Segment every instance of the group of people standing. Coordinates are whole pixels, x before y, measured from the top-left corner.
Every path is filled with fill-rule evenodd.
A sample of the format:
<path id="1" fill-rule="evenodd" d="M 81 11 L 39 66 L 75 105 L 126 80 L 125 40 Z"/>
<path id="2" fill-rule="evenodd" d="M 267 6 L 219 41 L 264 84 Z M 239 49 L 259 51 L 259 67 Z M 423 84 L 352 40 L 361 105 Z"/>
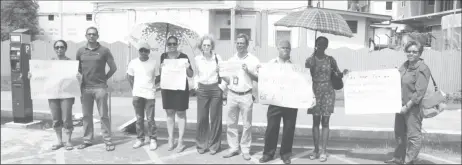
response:
<path id="1" fill-rule="evenodd" d="M 138 148 L 146 144 L 146 135 L 149 139 L 149 146 L 151 150 L 157 149 L 157 129 L 155 121 L 155 102 L 156 84 L 162 81 L 160 77 L 164 59 L 187 59 L 186 70 L 187 77 L 194 77 L 194 87 L 197 92 L 197 120 L 196 149 L 199 154 L 209 153 L 214 155 L 221 150 L 222 120 L 223 107 L 227 108 L 226 120 L 227 130 L 226 136 L 229 147 L 228 151 L 222 158 L 228 158 L 241 154 L 244 160 L 251 160 L 250 150 L 252 138 L 252 114 L 254 98 L 252 94 L 253 82 L 258 80 L 258 70 L 261 66 L 257 57 L 248 52 L 249 36 L 240 33 L 236 38 L 236 52 L 228 61 L 239 61 L 243 63 L 241 70 L 232 76 L 220 76 L 218 65 L 224 60 L 214 50 L 216 41 L 210 36 L 203 36 L 197 46 L 202 53 L 194 58 L 196 66 L 192 66 L 187 55 L 178 50 L 179 40 L 173 36 L 168 37 L 166 44 L 168 51 L 160 56 L 160 67 L 150 55 L 151 47 L 146 43 L 141 43 L 137 46 L 139 51 L 139 58 L 134 59 L 128 64 L 127 77 L 132 88 L 133 104 L 137 120 L 136 125 L 137 139 L 132 148 Z M 91 27 L 86 30 L 87 45 L 78 50 L 76 58 L 79 62 L 79 72 L 76 76 L 81 83 L 82 94 L 81 99 L 83 115 L 84 142 L 78 148 L 83 149 L 92 145 L 93 136 L 93 106 L 95 100 L 101 119 L 102 132 L 107 151 L 113 151 L 116 147 L 111 141 L 111 128 L 108 115 L 108 88 L 107 81 L 115 72 L 117 68 L 110 50 L 96 42 L 99 36 L 97 28 Z M 398 164 L 405 163 L 412 163 L 416 158 L 420 148 L 422 136 L 421 130 L 422 118 L 419 114 L 418 106 L 425 92 L 431 74 L 428 68 L 420 57 L 424 48 L 417 42 L 409 42 L 405 49 L 408 59 L 399 70 L 402 76 L 402 91 L 403 105 L 402 112 L 396 115 L 395 127 L 396 137 L 399 144 L 393 159 L 385 162 Z M 316 39 L 315 52 L 305 61 L 305 67 L 310 69 L 313 82 L 313 89 L 316 99 L 316 106 L 307 112 L 313 115 L 313 130 L 314 151 L 308 155 L 311 160 L 318 159 L 322 162 L 326 161 L 328 157 L 326 150 L 329 136 L 329 117 L 334 112 L 335 92 L 332 85 L 331 74 L 336 74 L 342 78 L 349 70 L 340 71 L 334 58 L 325 54 L 329 42 L 327 38 L 321 36 Z M 269 105 L 267 112 L 267 128 L 265 133 L 263 155 L 259 161 L 263 163 L 272 160 L 276 152 L 281 119 L 284 122 L 280 153 L 281 158 L 286 165 L 291 163 L 292 148 L 298 109 L 273 105 Z M 186 111 L 189 107 L 189 85 L 186 78 L 186 90 L 173 90 L 161 89 L 163 108 L 167 112 L 168 151 L 184 152 L 185 147 L 183 138 L 186 126 Z M 58 143 L 52 146 L 53 151 L 62 147 L 69 150 L 73 149 L 71 138 L 73 128 L 72 119 L 72 106 L 75 98 L 65 99 L 48 99 L 53 118 L 53 127 L 57 131 Z M 284 40 L 277 44 L 279 56 L 268 62 L 277 64 L 291 63 L 291 42 Z M 58 56 L 57 60 L 70 60 L 65 55 L 68 46 L 64 40 L 55 41 L 54 47 Z M 178 122 L 179 135 L 177 145 L 173 137 L 176 118 Z M 242 134 L 239 138 L 238 124 L 240 117 L 243 124 Z M 223 106 L 223 91 L 227 91 L 227 105 Z M 146 116 L 148 123 L 147 136 L 144 132 L 144 120 Z M 62 139 L 63 127 L 68 137 L 64 143 Z M 109 70 L 106 74 L 105 65 L 109 64 Z M 323 141 L 319 149 L 320 136 Z M 322 125 L 322 131 L 318 128 Z"/>

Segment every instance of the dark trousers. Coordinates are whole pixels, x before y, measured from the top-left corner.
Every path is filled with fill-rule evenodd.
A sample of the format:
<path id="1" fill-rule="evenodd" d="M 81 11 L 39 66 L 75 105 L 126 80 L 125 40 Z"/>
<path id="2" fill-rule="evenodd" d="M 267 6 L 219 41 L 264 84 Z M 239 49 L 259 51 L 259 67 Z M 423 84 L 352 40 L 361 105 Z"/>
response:
<path id="1" fill-rule="evenodd" d="M 395 127 L 394 125 L 395 138 L 398 144 L 396 148 L 395 147 L 394 157 L 406 163 L 410 162 L 416 159 L 420 151 L 422 144 L 422 120 L 423 118 L 419 108 L 416 104 L 410 108 L 406 114 L 396 114 L 395 119 Z"/>
<path id="2" fill-rule="evenodd" d="M 66 98 L 64 99 L 48 99 L 50 109 L 51 109 L 52 118 L 53 122 L 53 128 L 54 128 L 56 132 L 62 132 L 64 127 L 64 132 L 67 134 L 72 133 L 73 129 L 74 129 L 73 125 L 72 114 L 72 107 L 75 101 L 75 98 Z"/>
<path id="3" fill-rule="evenodd" d="M 223 105 L 222 96 L 222 92 L 217 83 L 208 85 L 200 84 L 197 92 L 197 124 L 196 147 L 199 150 L 204 150 L 208 149 L 212 151 L 218 151 L 221 145 L 222 123 L 222 103 Z M 210 123 L 209 125 L 209 115 L 210 117 Z"/>
<path id="4" fill-rule="evenodd" d="M 281 158 L 287 158 L 291 155 L 295 129 L 298 110 L 293 108 L 289 108 L 271 105 L 269 105 L 267 113 L 267 127 L 265 135 L 264 149 L 263 154 L 272 157 L 274 156 L 277 148 L 281 117 L 283 121 L 283 130 L 281 146 L 280 152 Z"/>
<path id="5" fill-rule="evenodd" d="M 101 124 L 103 136 L 103 140 L 106 142 L 111 142 L 111 127 L 109 119 L 108 108 L 108 97 L 107 88 L 84 88 L 83 90 L 81 99 L 82 99 L 83 126 L 84 132 L 84 136 L 83 138 L 85 143 L 91 143 L 94 138 L 94 134 L 93 115 L 94 102 L 96 101 L 97 107 L 101 121 Z"/>
<path id="6" fill-rule="evenodd" d="M 140 140 L 144 141 L 145 139 L 145 129 L 144 124 L 145 114 L 148 121 L 148 136 L 152 139 L 157 139 L 157 129 L 154 117 L 155 117 L 155 99 L 146 99 L 142 97 L 138 97 L 134 96 L 133 99 L 133 105 L 134 107 L 137 120 L 136 121 L 136 126 L 137 138 Z"/>

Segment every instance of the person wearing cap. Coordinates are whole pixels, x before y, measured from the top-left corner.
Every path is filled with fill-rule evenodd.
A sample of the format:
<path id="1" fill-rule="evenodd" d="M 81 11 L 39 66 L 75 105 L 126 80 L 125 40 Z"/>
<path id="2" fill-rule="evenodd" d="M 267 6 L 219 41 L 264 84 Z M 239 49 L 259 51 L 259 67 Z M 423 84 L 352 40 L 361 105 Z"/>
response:
<path id="1" fill-rule="evenodd" d="M 144 145 L 145 139 L 144 124 L 145 114 L 148 121 L 148 131 L 147 135 L 150 140 L 150 150 L 154 150 L 157 149 L 157 129 L 154 117 L 155 115 L 155 90 L 156 92 L 155 84 L 156 76 L 159 75 L 158 66 L 155 59 L 149 57 L 150 52 L 151 48 L 148 43 L 143 42 L 138 45 L 139 57 L 130 61 L 127 71 L 127 78 L 129 82 L 132 89 L 133 100 L 133 104 L 136 116 L 136 126 L 137 138 L 138 140 L 134 143 L 133 148 L 138 148 Z"/>

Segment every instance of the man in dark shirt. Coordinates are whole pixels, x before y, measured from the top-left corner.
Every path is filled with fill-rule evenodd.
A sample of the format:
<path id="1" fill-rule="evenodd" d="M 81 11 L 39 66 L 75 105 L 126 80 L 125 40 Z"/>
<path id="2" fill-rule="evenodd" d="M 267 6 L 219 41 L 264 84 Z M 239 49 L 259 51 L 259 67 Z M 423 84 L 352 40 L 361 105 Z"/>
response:
<path id="1" fill-rule="evenodd" d="M 86 37 L 88 42 L 85 46 L 80 48 L 77 52 L 76 58 L 79 62 L 79 72 L 82 76 L 82 98 L 81 96 L 83 119 L 84 138 L 84 143 L 79 146 L 78 149 L 83 149 L 92 145 L 92 141 L 94 137 L 93 112 L 93 107 L 95 100 L 97 107 L 101 119 L 101 124 L 103 132 L 103 138 L 106 145 L 106 151 L 113 151 L 115 147 L 111 140 L 111 128 L 108 113 L 108 90 L 107 80 L 116 72 L 117 68 L 115 64 L 114 59 L 109 49 L 99 44 L 96 40 L 99 38 L 98 31 L 95 27 L 89 27 L 86 32 Z M 108 73 L 106 73 L 106 64 L 108 64 L 110 69 Z"/>

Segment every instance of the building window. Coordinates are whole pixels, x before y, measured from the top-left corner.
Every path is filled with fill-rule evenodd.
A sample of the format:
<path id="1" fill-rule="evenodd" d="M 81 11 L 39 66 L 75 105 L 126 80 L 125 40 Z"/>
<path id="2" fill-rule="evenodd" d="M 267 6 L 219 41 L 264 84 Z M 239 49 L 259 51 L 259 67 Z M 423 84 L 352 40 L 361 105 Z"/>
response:
<path id="1" fill-rule="evenodd" d="M 220 38 L 218 39 L 223 40 L 230 40 L 231 37 L 229 36 L 231 35 L 230 28 L 220 28 Z"/>
<path id="2" fill-rule="evenodd" d="M 401 6 L 404 7 L 405 7 L 406 3 L 406 1 L 401 1 Z"/>
<path id="3" fill-rule="evenodd" d="M 392 10 L 393 2 L 391 1 L 387 1 L 386 4 L 386 10 Z"/>
<path id="4" fill-rule="evenodd" d="M 435 0 L 428 0 L 428 5 L 434 5 L 435 4 Z"/>
<path id="5" fill-rule="evenodd" d="M 357 33 L 357 29 L 358 21 L 346 21 L 349 27 L 352 32 L 352 33 L 356 34 Z"/>
<path id="6" fill-rule="evenodd" d="M 220 28 L 220 35 L 219 40 L 230 40 L 231 38 L 231 33 L 230 28 Z M 236 38 L 238 34 L 242 33 L 248 35 L 250 40 L 251 40 L 251 29 L 249 28 L 237 28 L 236 27 L 235 32 L 236 37 L 235 35 Z"/>
<path id="7" fill-rule="evenodd" d="M 446 0 L 441 2 L 443 2 L 443 5 L 441 5 L 441 9 L 442 7 L 441 11 L 446 11 L 455 9 L 453 8 L 454 6 L 454 0 Z"/>
<path id="8" fill-rule="evenodd" d="M 88 21 L 92 21 L 92 14 L 86 14 L 86 20 Z"/>
<path id="9" fill-rule="evenodd" d="M 279 41 L 284 40 L 292 41 L 291 40 L 291 31 L 289 30 L 276 30 L 275 41 L 276 46 L 279 42 Z"/>
<path id="10" fill-rule="evenodd" d="M 50 21 L 54 21 L 54 15 L 48 15 L 48 20 Z"/>

